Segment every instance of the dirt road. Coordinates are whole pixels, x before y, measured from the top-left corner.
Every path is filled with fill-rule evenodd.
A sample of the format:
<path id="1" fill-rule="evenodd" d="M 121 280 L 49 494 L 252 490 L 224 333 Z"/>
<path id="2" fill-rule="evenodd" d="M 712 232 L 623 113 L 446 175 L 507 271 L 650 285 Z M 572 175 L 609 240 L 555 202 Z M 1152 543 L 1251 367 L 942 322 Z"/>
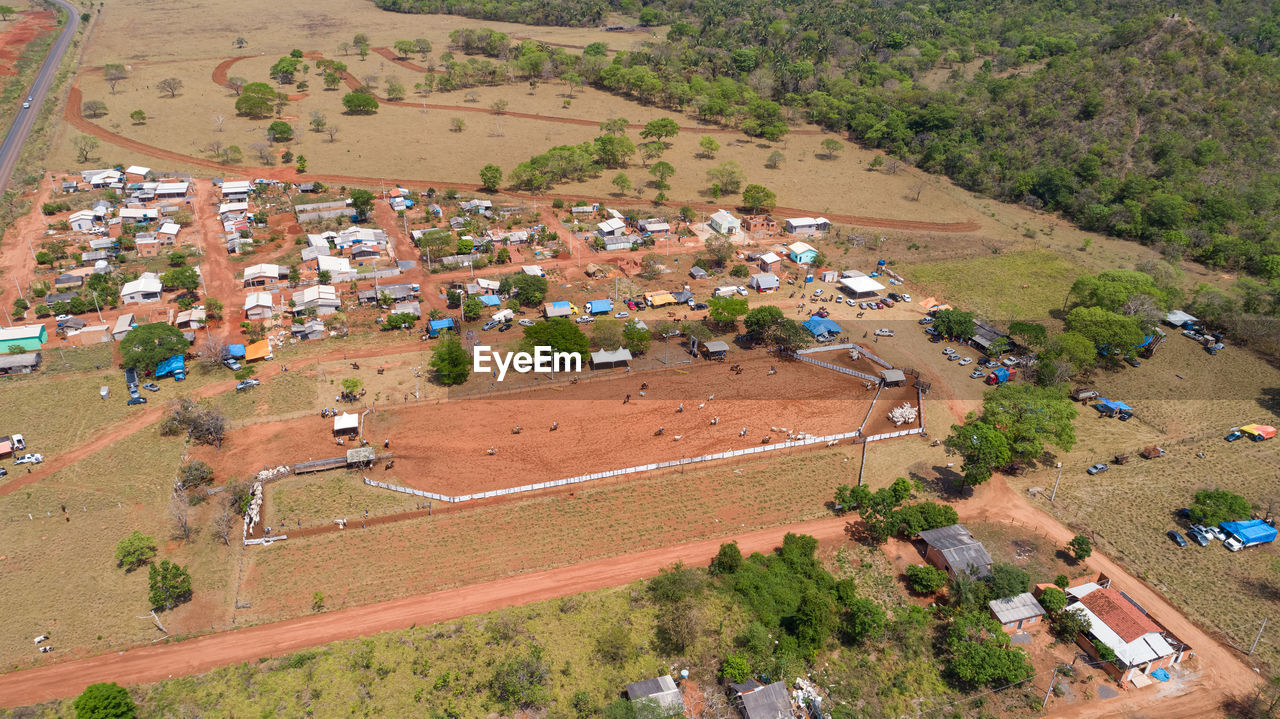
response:
<path id="1" fill-rule="evenodd" d="M 845 523 L 842 519 L 828 518 L 789 526 L 756 531 L 736 537 L 700 541 L 497 580 L 424 595 L 205 636 L 173 644 L 157 645 L 0 675 L 0 706 L 19 706 L 75 695 L 94 682 L 114 681 L 126 684 L 148 683 L 191 674 L 261 657 L 282 655 L 327 642 L 454 619 L 470 615 L 628 583 L 654 575 L 661 569 L 679 561 L 698 566 L 706 565 L 723 541 L 737 540 L 744 553 L 766 552 L 779 545 L 785 532 L 805 533 L 827 542 L 843 540 Z"/>

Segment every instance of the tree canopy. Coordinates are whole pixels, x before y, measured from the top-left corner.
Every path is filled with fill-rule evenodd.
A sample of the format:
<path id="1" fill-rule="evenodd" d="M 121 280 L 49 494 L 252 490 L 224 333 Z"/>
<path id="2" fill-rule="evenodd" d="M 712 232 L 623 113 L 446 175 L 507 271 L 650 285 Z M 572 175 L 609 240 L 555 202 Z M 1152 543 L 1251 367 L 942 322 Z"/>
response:
<path id="1" fill-rule="evenodd" d="M 436 379 L 445 386 L 451 386 L 464 383 L 468 379 L 472 364 L 471 356 L 462 346 L 458 337 L 451 333 L 444 333 L 439 342 L 434 348 L 429 364 L 435 372 Z"/>
<path id="2" fill-rule="evenodd" d="M 576 323 L 566 318 L 558 317 L 524 327 L 524 336 L 521 342 L 521 348 L 527 352 L 533 352 L 535 347 L 540 346 L 550 347 L 552 351 L 576 353 L 585 360 L 589 352 L 589 340 Z"/>
<path id="3" fill-rule="evenodd" d="M 115 682 L 90 684 L 77 698 L 73 705 L 77 719 L 135 719 L 137 712 L 137 708 L 128 691 Z"/>
<path id="4" fill-rule="evenodd" d="M 160 362 L 169 357 L 184 354 L 190 344 L 176 327 L 163 323 L 151 323 L 138 326 L 130 330 L 121 341 L 119 345 L 122 357 L 122 365 L 127 368 L 149 371 L 153 371 Z"/>

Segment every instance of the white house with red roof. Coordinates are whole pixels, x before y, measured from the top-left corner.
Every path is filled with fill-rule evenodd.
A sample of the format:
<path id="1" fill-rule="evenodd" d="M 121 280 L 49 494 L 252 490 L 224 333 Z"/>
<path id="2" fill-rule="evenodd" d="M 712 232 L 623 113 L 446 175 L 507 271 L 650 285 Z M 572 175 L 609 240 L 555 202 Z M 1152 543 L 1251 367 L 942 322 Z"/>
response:
<path id="1" fill-rule="evenodd" d="M 1173 666 L 1192 654 L 1191 648 L 1147 613 L 1140 605 L 1123 592 L 1111 586 L 1111 581 L 1101 574 L 1096 580 L 1067 588 L 1069 610 L 1080 611 L 1089 621 L 1090 629 L 1077 637 L 1077 644 L 1095 659 L 1101 660 L 1104 647 L 1116 656 L 1114 660 L 1102 662 L 1101 667 L 1120 683 L 1130 682 L 1139 687 L 1149 685 L 1151 673 Z"/>

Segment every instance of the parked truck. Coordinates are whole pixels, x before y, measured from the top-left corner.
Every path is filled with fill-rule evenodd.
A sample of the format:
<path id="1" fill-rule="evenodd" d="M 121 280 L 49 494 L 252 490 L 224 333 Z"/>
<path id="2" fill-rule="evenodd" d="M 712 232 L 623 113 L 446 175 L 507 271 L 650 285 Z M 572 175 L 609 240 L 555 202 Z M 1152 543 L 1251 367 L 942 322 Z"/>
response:
<path id="1" fill-rule="evenodd" d="M 997 386 L 1002 385 L 1007 382 L 1017 374 L 1017 368 L 996 367 L 986 378 L 984 382 L 988 385 Z"/>
<path id="2" fill-rule="evenodd" d="M 513 310 L 509 309 L 502 309 L 492 315 L 491 320 L 500 324 L 513 321 L 515 314 Z"/>

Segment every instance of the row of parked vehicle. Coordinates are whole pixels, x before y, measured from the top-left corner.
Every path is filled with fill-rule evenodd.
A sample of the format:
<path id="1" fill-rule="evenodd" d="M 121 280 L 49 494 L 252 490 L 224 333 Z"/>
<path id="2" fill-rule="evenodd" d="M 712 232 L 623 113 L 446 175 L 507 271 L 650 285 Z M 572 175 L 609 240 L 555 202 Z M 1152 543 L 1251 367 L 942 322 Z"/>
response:
<path id="1" fill-rule="evenodd" d="M 0 443 L 6 443 L 14 454 L 14 464 L 15 468 L 20 465 L 27 464 L 38 464 L 43 462 L 43 456 L 37 453 L 27 453 L 20 455 L 16 453 L 26 449 L 26 444 L 23 435 L 19 434 L 14 434 L 10 436 L 0 436 Z M 0 467 L 0 478 L 9 474 L 7 469 Z"/>
<path id="2" fill-rule="evenodd" d="M 136 369 L 132 368 L 125 368 L 125 375 L 128 393 L 131 398 L 125 403 L 130 406 L 138 405 L 147 403 L 147 398 L 140 395 L 139 388 L 154 392 L 159 391 L 160 387 L 152 381 L 144 384 L 139 385 L 139 377 Z"/>
<path id="3" fill-rule="evenodd" d="M 1243 549 L 1243 545 L 1237 538 L 1227 535 L 1220 527 L 1191 524 L 1186 531 L 1186 536 L 1203 548 L 1214 540 L 1222 541 L 1225 548 L 1234 552 Z M 1168 530 L 1167 535 L 1178 547 L 1186 547 L 1189 543 L 1178 530 Z M 1189 517 L 1189 511 L 1184 508 L 1183 512 L 1187 512 Z"/>

